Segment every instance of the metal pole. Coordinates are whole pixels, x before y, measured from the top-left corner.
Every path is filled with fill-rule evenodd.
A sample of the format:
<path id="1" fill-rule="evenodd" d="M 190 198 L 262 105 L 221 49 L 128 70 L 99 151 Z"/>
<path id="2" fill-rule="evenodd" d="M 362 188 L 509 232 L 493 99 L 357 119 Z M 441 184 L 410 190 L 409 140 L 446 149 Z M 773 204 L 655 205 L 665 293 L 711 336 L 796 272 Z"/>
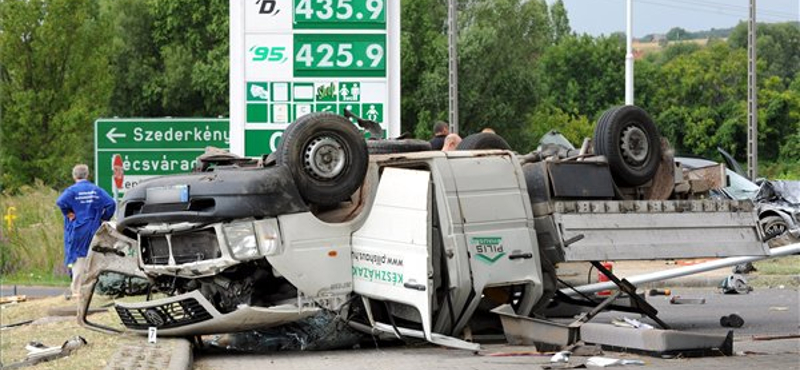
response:
<path id="1" fill-rule="evenodd" d="M 796 253 L 800 253 L 800 243 L 796 243 L 785 246 L 770 249 L 770 254 L 763 256 L 751 256 L 731 257 L 698 264 L 640 275 L 624 278 L 635 285 L 676 278 L 733 266 L 738 264 L 791 255 Z M 584 294 L 588 294 L 611 289 L 619 289 L 613 282 L 601 282 L 577 287 L 574 289 Z M 559 291 L 569 296 L 576 296 L 579 294 L 569 288 L 564 288 Z"/>
<path id="2" fill-rule="evenodd" d="M 756 50 L 756 33 L 757 29 L 756 18 L 756 0 L 750 0 L 750 9 L 748 27 L 748 101 L 747 105 L 748 113 L 748 136 L 747 155 L 748 175 L 753 182 L 758 177 L 758 122 L 757 99 L 757 80 L 756 61 L 757 57 Z"/>
<path id="3" fill-rule="evenodd" d="M 634 89 L 633 85 L 634 75 L 634 59 L 632 47 L 632 37 L 633 9 L 632 0 L 627 0 L 627 17 L 626 40 L 625 74 L 625 105 L 634 105 Z"/>
<path id="4" fill-rule="evenodd" d="M 450 133 L 459 134 L 458 111 L 458 73 L 457 69 L 458 65 L 457 60 L 458 57 L 457 42 L 458 27 L 457 22 L 457 0 L 448 0 L 448 42 L 449 72 L 449 115 Z"/>

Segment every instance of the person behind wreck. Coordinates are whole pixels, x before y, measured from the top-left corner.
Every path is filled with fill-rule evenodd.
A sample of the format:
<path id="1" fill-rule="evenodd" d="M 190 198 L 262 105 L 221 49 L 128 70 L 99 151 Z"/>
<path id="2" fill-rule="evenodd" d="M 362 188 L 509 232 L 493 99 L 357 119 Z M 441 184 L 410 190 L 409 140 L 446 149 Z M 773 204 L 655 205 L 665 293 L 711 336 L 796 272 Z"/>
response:
<path id="1" fill-rule="evenodd" d="M 73 297 L 79 296 L 79 285 L 80 277 L 83 272 L 88 249 L 93 236 L 103 221 L 111 220 L 116 208 L 116 204 L 106 191 L 92 183 L 88 180 L 89 172 L 88 166 L 84 164 L 78 164 L 72 169 L 72 174 L 75 184 L 67 188 L 59 197 L 56 203 L 64 216 L 64 230 L 65 264 L 70 270 L 72 280 L 71 287 L 71 293 Z"/>
<path id="2" fill-rule="evenodd" d="M 447 123 L 442 121 L 437 121 L 434 126 L 434 137 L 430 140 L 431 150 L 441 150 L 443 147 L 445 139 L 449 133 L 449 128 Z"/>
<path id="3" fill-rule="evenodd" d="M 460 136 L 457 134 L 451 133 L 446 136 L 443 146 L 441 150 L 444 151 L 451 151 L 456 150 L 458 146 L 462 140 Z"/>

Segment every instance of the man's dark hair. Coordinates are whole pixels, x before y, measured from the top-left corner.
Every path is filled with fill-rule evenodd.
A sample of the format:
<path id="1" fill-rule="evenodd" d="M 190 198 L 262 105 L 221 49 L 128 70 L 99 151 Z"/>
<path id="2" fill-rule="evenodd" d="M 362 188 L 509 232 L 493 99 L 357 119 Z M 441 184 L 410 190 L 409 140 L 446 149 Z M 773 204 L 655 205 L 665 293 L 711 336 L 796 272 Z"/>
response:
<path id="1" fill-rule="evenodd" d="M 437 121 L 434 126 L 434 134 L 439 134 L 443 133 L 447 130 L 449 126 L 448 123 L 441 121 Z"/>

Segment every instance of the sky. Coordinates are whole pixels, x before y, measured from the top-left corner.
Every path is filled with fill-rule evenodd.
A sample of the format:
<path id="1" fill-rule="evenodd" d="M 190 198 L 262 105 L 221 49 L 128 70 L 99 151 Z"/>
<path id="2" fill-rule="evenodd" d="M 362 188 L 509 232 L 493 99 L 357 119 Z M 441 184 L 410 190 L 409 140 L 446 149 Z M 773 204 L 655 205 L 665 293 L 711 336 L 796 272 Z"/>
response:
<path id="1" fill-rule="evenodd" d="M 633 0 L 633 37 L 640 37 L 653 33 L 665 33 L 673 27 L 680 27 L 690 31 L 707 30 L 713 28 L 726 28 L 735 26 L 740 20 L 747 20 L 749 16 L 749 0 Z M 624 32 L 626 28 L 626 0 L 564 0 L 572 29 L 579 33 L 586 33 L 596 36 L 620 31 Z M 756 0 L 757 21 L 769 23 L 791 21 L 800 21 L 800 0 Z"/>

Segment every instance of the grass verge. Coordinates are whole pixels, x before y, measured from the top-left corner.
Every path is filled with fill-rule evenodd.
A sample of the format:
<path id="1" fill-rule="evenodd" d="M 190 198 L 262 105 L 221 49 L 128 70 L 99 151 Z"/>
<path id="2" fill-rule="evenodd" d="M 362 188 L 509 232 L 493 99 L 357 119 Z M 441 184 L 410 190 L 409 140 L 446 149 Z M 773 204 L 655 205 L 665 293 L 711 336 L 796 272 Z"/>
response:
<path id="1" fill-rule="evenodd" d="M 58 195 L 57 191 L 38 182 L 32 186 L 22 187 L 15 195 L 4 193 L 0 195 L 0 211 L 4 217 L 0 231 L 0 273 L 5 276 L 10 275 L 14 276 L 20 281 L 32 282 L 52 280 L 57 281 L 66 275 L 66 269 L 63 264 L 63 216 L 55 204 Z"/>
<path id="2" fill-rule="evenodd" d="M 25 359 L 27 352 L 24 347 L 28 343 L 32 341 L 38 341 L 47 346 L 59 346 L 65 341 L 76 335 L 81 336 L 87 340 L 88 345 L 79 349 L 73 355 L 25 368 L 33 370 L 87 370 L 102 369 L 106 367 L 107 362 L 125 337 L 100 333 L 83 328 L 78 325 L 75 317 L 51 317 L 41 324 L 30 324 L 6 329 L 0 332 L 0 359 L 5 366 Z M 77 303 L 73 301 L 68 301 L 61 297 L 49 297 L 16 304 L 8 304 L 0 306 L 0 321 L 2 325 L 28 320 L 44 318 L 48 316 L 48 310 L 53 307 L 66 307 Z M 114 326 L 119 326 L 119 320 L 116 314 L 109 311 L 89 316 L 93 322 Z"/>

